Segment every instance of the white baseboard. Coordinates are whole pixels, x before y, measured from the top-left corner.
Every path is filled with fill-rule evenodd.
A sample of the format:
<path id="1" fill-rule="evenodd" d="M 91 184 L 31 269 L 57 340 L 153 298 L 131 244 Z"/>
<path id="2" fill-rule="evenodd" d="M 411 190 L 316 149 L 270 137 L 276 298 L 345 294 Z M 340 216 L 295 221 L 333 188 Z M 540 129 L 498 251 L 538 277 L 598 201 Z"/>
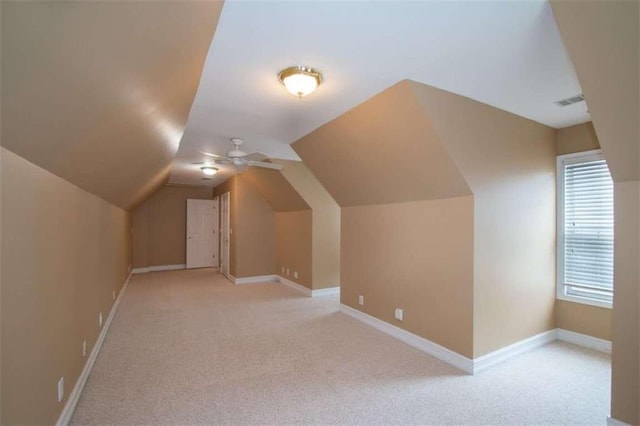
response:
<path id="1" fill-rule="evenodd" d="M 424 352 L 453 366 L 469 374 L 473 374 L 473 360 L 457 353 L 435 343 L 402 329 L 343 304 L 340 304 L 340 311 L 374 328 Z"/>
<path id="2" fill-rule="evenodd" d="M 331 288 L 327 288 L 311 290 L 311 295 L 312 297 L 325 296 L 336 295 L 340 296 L 340 287 L 329 287 Z"/>
<path id="3" fill-rule="evenodd" d="M 257 283 L 274 282 L 278 281 L 277 275 L 265 275 L 261 276 L 239 277 L 241 278 L 232 277 L 233 284 L 252 284 Z"/>
<path id="4" fill-rule="evenodd" d="M 557 340 L 563 341 L 602 352 L 610 354 L 612 350 L 612 345 L 611 341 L 606 340 L 564 329 L 557 329 Z"/>
<path id="5" fill-rule="evenodd" d="M 624 422 L 611 417 L 612 416 L 608 416 L 607 419 L 607 425 L 610 426 L 632 426 L 629 424 Z"/>
<path id="6" fill-rule="evenodd" d="M 185 269 L 187 265 L 183 264 L 177 264 L 173 265 L 167 265 L 151 266 L 148 268 L 150 272 L 163 271 L 178 270 Z"/>
<path id="7" fill-rule="evenodd" d="M 308 296 L 312 296 L 312 290 L 306 287 L 287 279 L 281 276 L 276 276 L 279 282 L 304 294 Z"/>
<path id="8" fill-rule="evenodd" d="M 473 359 L 473 374 L 476 374 L 494 365 L 502 362 L 510 358 L 531 350 L 541 347 L 556 340 L 556 330 L 553 329 L 525 339 L 510 345 L 484 355 Z"/>
<path id="9" fill-rule="evenodd" d="M 163 265 L 144 267 L 137 268 L 133 268 L 132 273 L 135 274 L 162 271 L 179 270 L 187 268 L 185 264 L 176 264 L 174 265 Z"/>
<path id="10" fill-rule="evenodd" d="M 563 341 L 606 353 L 611 353 L 611 342 L 586 335 L 577 333 L 562 329 L 554 329 L 546 331 L 477 358 L 471 359 L 441 346 L 435 343 L 346 305 L 340 304 L 340 311 L 358 320 L 453 366 L 469 374 L 477 374 L 508 359 L 526 352 L 543 346 L 557 340 Z M 624 425 L 624 423 L 609 423 L 613 425 Z M 283 284 L 292 285 L 284 280 Z"/>
<path id="11" fill-rule="evenodd" d="M 132 273 L 130 273 L 119 293 L 104 324 L 95 344 L 87 360 L 83 369 L 74 386 L 56 423 L 57 426 L 66 426 L 70 421 L 74 412 L 84 387 L 97 358 L 105 339 L 118 307 L 131 279 Z"/>
<path id="12" fill-rule="evenodd" d="M 335 287 L 319 289 L 313 290 L 306 287 L 281 276 L 275 274 L 276 281 L 288 286 L 310 297 L 317 297 L 335 295 L 340 295 L 340 287 Z"/>

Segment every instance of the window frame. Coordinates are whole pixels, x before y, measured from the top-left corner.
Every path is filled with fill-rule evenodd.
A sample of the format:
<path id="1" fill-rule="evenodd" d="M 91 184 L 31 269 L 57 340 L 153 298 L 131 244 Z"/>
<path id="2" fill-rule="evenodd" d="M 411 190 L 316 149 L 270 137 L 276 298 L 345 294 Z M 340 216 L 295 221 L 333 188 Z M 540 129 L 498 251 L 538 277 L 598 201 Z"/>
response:
<path id="1" fill-rule="evenodd" d="M 564 250 L 565 242 L 565 205 L 564 201 L 565 189 L 565 165 L 604 159 L 601 149 L 558 155 L 556 159 L 556 177 L 557 189 L 556 216 L 557 220 L 556 227 L 556 299 L 566 301 L 600 307 L 612 309 L 612 302 L 567 294 L 565 292 L 564 274 L 565 270 L 564 266 L 565 254 Z M 615 245 L 615 235 L 614 237 L 614 247 Z"/>

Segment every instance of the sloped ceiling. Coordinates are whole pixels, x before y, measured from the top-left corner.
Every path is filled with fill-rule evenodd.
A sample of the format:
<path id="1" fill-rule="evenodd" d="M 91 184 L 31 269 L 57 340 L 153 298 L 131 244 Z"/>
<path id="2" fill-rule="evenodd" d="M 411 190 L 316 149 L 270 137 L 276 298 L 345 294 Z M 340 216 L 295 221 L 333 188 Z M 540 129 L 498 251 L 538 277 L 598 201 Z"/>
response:
<path id="1" fill-rule="evenodd" d="M 221 2 L 2 2 L 2 145 L 33 163 L 122 208 L 131 208 L 166 181 L 192 105 L 205 59 L 222 7 Z"/>
<path id="2" fill-rule="evenodd" d="M 554 129 L 474 100 L 427 85 L 411 81 L 409 85 L 425 115 L 431 122 L 441 142 L 463 176 L 478 201 L 478 195 L 494 192 L 498 181 L 506 186 L 511 183 L 548 169 L 555 156 Z M 543 179 L 554 178 L 551 173 Z"/>
<path id="3" fill-rule="evenodd" d="M 244 138 L 246 152 L 261 151 L 273 159 L 300 160 L 290 144 L 400 81 L 410 79 L 462 95 L 553 127 L 561 127 L 589 121 L 585 102 L 561 108 L 553 102 L 578 94 L 581 90 L 555 24 L 550 6 L 546 0 L 501 1 L 230 1 L 226 3 L 205 66 L 202 79 L 185 134 L 173 166 L 170 182 L 203 185 L 199 162 L 209 160 L 201 151 L 224 155 L 230 148 L 230 137 Z M 323 84 L 310 96 L 298 99 L 287 92 L 278 81 L 276 73 L 292 64 L 315 67 L 323 73 Z M 214 186 L 228 178 L 228 173 L 222 173 L 206 183 Z"/>
<path id="4" fill-rule="evenodd" d="M 268 170 L 257 168 L 250 168 L 239 176 L 239 179 L 247 183 L 264 198 L 274 211 L 279 212 L 306 210 L 311 209 L 305 201 L 283 175 L 280 171 Z"/>
<path id="5" fill-rule="evenodd" d="M 291 145 L 340 206 L 350 206 L 394 203 L 455 197 L 472 194 L 469 187 L 439 140 L 428 118 L 419 104 L 408 81 L 402 81 L 297 141 Z"/>
<path id="6" fill-rule="evenodd" d="M 313 210 L 332 209 L 339 207 L 335 201 L 328 192 L 303 162 L 290 160 L 282 160 L 278 159 L 272 161 L 285 166 L 281 173 L 291 185 Z"/>
<path id="7" fill-rule="evenodd" d="M 640 130 L 639 126 L 640 108 L 640 83 L 638 78 L 640 60 L 639 7 L 638 1 L 606 1 L 578 2 L 552 1 L 551 6 L 562 38 L 575 69 L 589 107 L 595 129 L 615 181 L 640 181 Z"/>

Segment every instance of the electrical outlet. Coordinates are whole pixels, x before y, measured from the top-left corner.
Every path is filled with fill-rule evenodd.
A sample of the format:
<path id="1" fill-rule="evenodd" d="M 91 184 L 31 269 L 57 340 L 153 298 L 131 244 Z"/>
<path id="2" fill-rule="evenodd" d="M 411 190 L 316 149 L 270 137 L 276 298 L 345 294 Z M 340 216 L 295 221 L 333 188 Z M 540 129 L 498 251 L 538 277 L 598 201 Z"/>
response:
<path id="1" fill-rule="evenodd" d="M 361 306 L 365 305 L 364 304 L 364 296 L 362 295 L 358 295 L 358 304 Z"/>
<path id="2" fill-rule="evenodd" d="M 285 269 L 283 266 L 281 269 L 281 273 L 285 274 L 283 273 L 285 273 Z"/>
<path id="3" fill-rule="evenodd" d="M 86 357 L 87 345 L 86 338 L 83 342 L 82 347 L 82 356 L 85 357 Z"/>
<path id="4" fill-rule="evenodd" d="M 115 302 L 116 294 L 115 289 L 114 291 L 113 289 L 112 296 L 112 298 Z"/>
<path id="5" fill-rule="evenodd" d="M 64 397 L 64 377 L 61 377 L 58 382 L 57 385 L 57 394 L 58 402 L 61 402 Z"/>
<path id="6" fill-rule="evenodd" d="M 296 271 L 294 271 L 294 278 L 296 278 L 297 280 L 298 276 L 298 272 Z"/>
<path id="7" fill-rule="evenodd" d="M 99 327 L 103 326 L 102 325 L 103 319 L 102 314 L 100 311 L 98 318 Z"/>
<path id="8" fill-rule="evenodd" d="M 286 275 L 289 276 L 290 275 L 290 271 L 288 267 L 286 270 Z"/>
<path id="9" fill-rule="evenodd" d="M 395 318 L 400 321 L 403 321 L 403 309 L 396 308 L 395 311 Z"/>

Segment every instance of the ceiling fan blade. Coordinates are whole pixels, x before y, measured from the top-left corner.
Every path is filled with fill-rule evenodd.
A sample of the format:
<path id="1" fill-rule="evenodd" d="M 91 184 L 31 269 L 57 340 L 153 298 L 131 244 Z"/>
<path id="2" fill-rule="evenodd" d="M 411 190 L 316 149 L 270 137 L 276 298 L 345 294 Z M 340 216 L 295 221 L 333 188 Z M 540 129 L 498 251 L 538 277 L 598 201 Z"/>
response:
<path id="1" fill-rule="evenodd" d="M 245 160 L 250 161 L 262 161 L 266 159 L 267 155 L 260 152 L 256 152 L 248 154 L 242 158 Z"/>
<path id="2" fill-rule="evenodd" d="M 256 161 L 247 161 L 248 166 L 252 166 L 266 168 L 274 170 L 283 170 L 284 167 L 282 165 L 268 162 Z"/>
<path id="3" fill-rule="evenodd" d="M 231 160 L 225 159 L 216 159 L 215 158 L 214 163 L 219 164 L 231 164 L 232 162 Z"/>
<path id="4" fill-rule="evenodd" d="M 216 158 L 219 158 L 223 160 L 230 160 L 228 157 L 220 155 L 210 153 L 202 151 L 199 152 L 201 153 L 208 156 Z"/>

